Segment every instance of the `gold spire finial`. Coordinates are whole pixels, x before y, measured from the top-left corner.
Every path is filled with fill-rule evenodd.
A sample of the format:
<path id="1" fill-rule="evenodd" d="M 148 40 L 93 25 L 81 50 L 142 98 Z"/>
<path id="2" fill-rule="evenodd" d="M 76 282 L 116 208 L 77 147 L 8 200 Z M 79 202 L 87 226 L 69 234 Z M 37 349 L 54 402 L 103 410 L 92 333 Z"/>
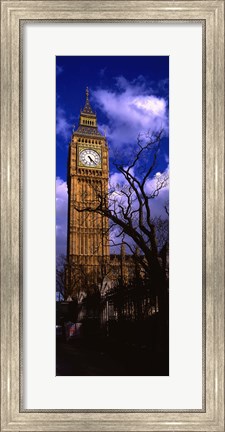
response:
<path id="1" fill-rule="evenodd" d="M 86 88 L 86 96 L 87 100 L 89 96 L 89 90 L 87 86 Z"/>

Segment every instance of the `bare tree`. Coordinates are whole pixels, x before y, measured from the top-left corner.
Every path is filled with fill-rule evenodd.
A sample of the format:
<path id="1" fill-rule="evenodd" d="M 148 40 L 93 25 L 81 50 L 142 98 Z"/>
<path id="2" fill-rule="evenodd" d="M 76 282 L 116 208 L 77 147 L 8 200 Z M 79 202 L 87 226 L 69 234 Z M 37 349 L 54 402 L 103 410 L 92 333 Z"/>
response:
<path id="1" fill-rule="evenodd" d="M 95 198 L 92 202 L 86 203 L 80 208 L 74 208 L 79 212 L 92 212 L 107 217 L 110 221 L 111 230 L 116 229 L 118 233 L 110 240 L 118 245 L 118 241 L 125 243 L 133 255 L 137 246 L 141 252 L 137 257 L 149 280 L 152 287 L 156 290 L 159 301 L 159 309 L 162 315 L 167 316 L 168 310 L 168 277 L 162 265 L 162 260 L 160 256 L 159 231 L 162 239 L 162 231 L 165 234 L 166 223 L 162 223 L 162 218 L 154 219 L 152 216 L 152 200 L 156 198 L 160 192 L 168 183 L 168 175 L 154 175 L 156 169 L 158 154 L 159 154 L 162 135 L 162 130 L 161 132 L 138 137 L 137 144 L 137 151 L 133 158 L 126 166 L 121 162 L 115 160 L 115 165 L 118 171 L 122 176 L 123 180 L 122 184 L 116 185 L 110 185 L 108 193 L 102 193 L 102 191 L 95 190 Z M 165 205 L 165 212 L 168 213 L 168 207 Z"/>
<path id="2" fill-rule="evenodd" d="M 67 278 L 66 273 L 66 267 L 67 261 L 65 256 L 63 255 L 59 255 L 61 256 L 57 257 L 56 266 L 56 290 L 59 294 L 59 297 L 63 299 L 64 301 L 68 297 L 67 286 L 67 281 L 66 283 Z"/>
<path id="3" fill-rule="evenodd" d="M 57 257 L 56 270 L 56 287 L 57 291 L 64 300 L 67 300 L 70 296 L 73 300 L 76 296 L 76 300 L 79 301 L 89 289 L 92 283 L 92 274 L 89 270 L 86 265 L 76 263 L 72 260 L 68 260 L 66 256 L 62 255 Z"/>

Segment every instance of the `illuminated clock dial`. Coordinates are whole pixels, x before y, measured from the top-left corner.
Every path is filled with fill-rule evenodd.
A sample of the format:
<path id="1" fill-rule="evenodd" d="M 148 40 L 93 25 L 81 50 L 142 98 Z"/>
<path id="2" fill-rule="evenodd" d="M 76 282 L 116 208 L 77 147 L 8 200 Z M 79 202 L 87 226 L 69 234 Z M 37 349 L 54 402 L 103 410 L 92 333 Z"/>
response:
<path id="1" fill-rule="evenodd" d="M 96 167 L 100 164 L 101 160 L 100 154 L 91 149 L 85 149 L 81 151 L 79 155 L 79 159 L 82 164 L 88 167 Z"/>

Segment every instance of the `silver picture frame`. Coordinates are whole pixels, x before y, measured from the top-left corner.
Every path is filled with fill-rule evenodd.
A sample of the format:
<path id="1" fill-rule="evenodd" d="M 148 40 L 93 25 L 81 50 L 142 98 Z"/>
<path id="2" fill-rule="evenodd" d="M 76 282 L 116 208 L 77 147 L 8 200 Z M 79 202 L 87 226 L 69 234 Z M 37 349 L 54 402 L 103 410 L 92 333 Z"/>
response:
<path id="1" fill-rule="evenodd" d="M 175 1 L 159 0 L 123 0 L 119 1 L 55 0 L 1 0 L 1 7 L 1 428 L 1 432 L 22 431 L 103 431 L 107 432 L 132 431 L 186 431 L 223 432 L 224 428 L 224 0 L 181 0 Z M 22 130 L 22 65 L 21 60 L 23 45 L 21 29 L 24 22 L 38 22 L 130 22 L 201 22 L 203 29 L 203 138 L 204 144 L 203 167 L 204 229 L 205 233 L 203 240 L 204 285 L 203 302 L 204 309 L 203 330 L 204 359 L 203 364 L 203 408 L 199 410 L 97 410 L 25 410 L 22 405 L 23 395 L 22 365 L 23 361 L 22 344 L 22 317 L 23 287 L 22 268 L 23 258 L 22 241 L 23 219 L 22 196 L 23 191 L 22 166 L 23 139 Z"/>

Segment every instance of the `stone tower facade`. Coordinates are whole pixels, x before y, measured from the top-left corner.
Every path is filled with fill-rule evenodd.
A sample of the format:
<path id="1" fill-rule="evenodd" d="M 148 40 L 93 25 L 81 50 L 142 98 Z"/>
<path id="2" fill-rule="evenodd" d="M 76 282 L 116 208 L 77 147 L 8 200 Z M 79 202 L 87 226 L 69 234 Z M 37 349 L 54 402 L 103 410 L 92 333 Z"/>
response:
<path id="1" fill-rule="evenodd" d="M 72 264 L 74 274 L 69 277 L 77 278 L 74 284 L 75 289 L 80 289 L 79 285 L 86 284 L 97 284 L 100 279 L 104 276 L 104 268 L 109 259 L 108 223 L 108 219 L 96 213 L 85 211 L 78 211 L 88 207 L 95 208 L 101 196 L 107 199 L 109 170 L 108 155 L 108 146 L 105 137 L 98 131 L 97 118 L 91 107 L 89 100 L 89 92 L 87 87 L 85 105 L 80 115 L 78 128 L 73 133 L 69 147 L 68 164 L 68 220 L 67 253 L 68 263 Z"/>

